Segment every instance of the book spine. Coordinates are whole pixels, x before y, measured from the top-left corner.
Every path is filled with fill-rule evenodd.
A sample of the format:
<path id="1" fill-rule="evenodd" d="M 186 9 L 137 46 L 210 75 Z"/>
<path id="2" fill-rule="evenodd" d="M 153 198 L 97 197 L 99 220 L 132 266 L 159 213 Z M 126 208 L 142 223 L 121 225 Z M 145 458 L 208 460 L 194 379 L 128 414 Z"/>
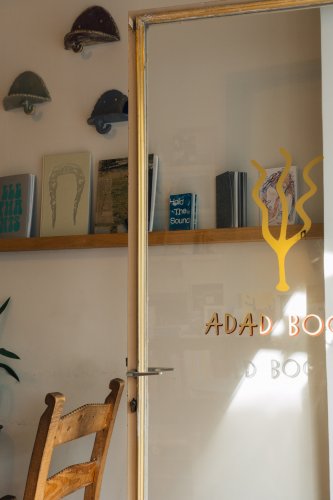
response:
<path id="1" fill-rule="evenodd" d="M 233 172 L 224 172 L 216 177 L 216 228 L 222 228 L 233 227 L 234 223 L 234 192 Z"/>
<path id="2" fill-rule="evenodd" d="M 153 220 L 152 215 L 152 199 L 153 179 L 153 166 L 151 160 L 150 156 L 149 154 L 148 173 L 148 231 L 152 231 Z"/>
<path id="3" fill-rule="evenodd" d="M 243 172 L 243 179 L 242 198 L 242 227 L 246 227 L 247 225 L 247 173 L 245 172 Z"/>
<path id="4" fill-rule="evenodd" d="M 247 224 L 247 173 L 245 172 L 239 172 L 238 195 L 238 215 L 239 213 L 238 227 L 245 227 Z"/>
<path id="5" fill-rule="evenodd" d="M 237 171 L 233 172 L 234 183 L 233 181 L 233 215 L 234 213 L 233 222 L 233 227 L 238 227 L 239 225 L 240 214 L 239 211 L 239 195 L 238 197 L 239 191 L 239 173 L 240 172 Z"/>
<path id="6" fill-rule="evenodd" d="M 194 222 L 193 229 L 197 229 L 198 227 L 198 198 L 196 193 L 194 196 Z"/>
<path id="7" fill-rule="evenodd" d="M 156 194 L 157 186 L 158 164 L 159 160 L 157 154 L 149 154 L 148 158 L 149 162 L 148 173 L 149 171 L 148 182 L 148 231 L 153 231 L 154 219 L 155 212 Z"/>
<path id="8" fill-rule="evenodd" d="M 197 196 L 196 194 L 192 194 L 191 205 L 191 229 L 196 229 L 197 227 Z"/>

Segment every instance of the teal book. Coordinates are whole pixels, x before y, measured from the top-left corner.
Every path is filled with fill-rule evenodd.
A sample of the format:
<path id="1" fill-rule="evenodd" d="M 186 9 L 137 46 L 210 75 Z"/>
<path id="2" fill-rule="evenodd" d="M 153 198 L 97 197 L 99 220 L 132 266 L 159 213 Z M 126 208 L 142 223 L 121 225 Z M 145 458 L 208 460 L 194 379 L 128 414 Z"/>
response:
<path id="1" fill-rule="evenodd" d="M 34 201 L 35 179 L 35 175 L 29 174 L 19 174 L 4 177 L 0 177 L 0 238 L 22 238 L 30 236 Z"/>
<path id="2" fill-rule="evenodd" d="M 171 194 L 169 200 L 170 207 L 169 210 L 169 231 L 178 230 L 189 230 L 197 228 L 197 195 L 193 193 L 184 193 L 180 194 Z"/>

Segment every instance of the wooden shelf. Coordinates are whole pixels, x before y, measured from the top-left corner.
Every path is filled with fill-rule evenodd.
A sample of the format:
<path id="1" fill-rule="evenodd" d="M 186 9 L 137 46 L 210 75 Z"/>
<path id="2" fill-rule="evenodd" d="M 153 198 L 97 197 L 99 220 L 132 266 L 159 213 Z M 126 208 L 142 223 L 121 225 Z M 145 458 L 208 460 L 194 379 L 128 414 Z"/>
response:
<path id="1" fill-rule="evenodd" d="M 172 245 L 195 244 L 224 243 L 258 242 L 263 241 L 261 227 L 246 227 L 242 228 L 207 229 L 188 231 L 180 231 L 154 232 L 149 234 L 149 245 Z M 323 237 L 323 224 L 313 224 L 310 232 L 306 235 L 306 239 L 318 239 Z M 288 226 L 288 237 L 301 230 L 301 225 Z M 274 236 L 278 237 L 279 233 L 279 227 L 274 225 L 271 229 Z"/>
<path id="2" fill-rule="evenodd" d="M 116 234 L 96 234 L 73 236 L 41 237 L 36 237 L 20 239 L 7 239 L 0 240 L 0 252 L 34 251 L 51 250 L 80 249 L 88 249 L 126 247 L 128 242 L 127 233 L 120 233 Z M 263 241 L 261 227 L 246 227 L 244 228 L 210 229 L 206 229 L 187 231 L 171 231 L 155 232 L 149 233 L 149 246 L 199 244 L 224 243 L 258 242 Z M 318 239 L 323 238 L 323 224 L 318 223 L 312 225 L 311 231 L 307 234 L 305 239 Z M 289 226 L 288 231 L 289 236 L 297 232 L 302 228 L 299 224 L 293 226 Z M 272 232 L 275 236 L 279 236 L 279 227 L 272 227 Z"/>
<path id="3" fill-rule="evenodd" d="M 21 251 L 59 250 L 72 249 L 90 249 L 99 248 L 122 247 L 127 247 L 127 233 L 118 233 L 116 234 L 99 234 L 79 235 L 67 236 L 45 237 L 37 237 L 17 239 L 7 239 L 0 240 L 0 252 Z"/>

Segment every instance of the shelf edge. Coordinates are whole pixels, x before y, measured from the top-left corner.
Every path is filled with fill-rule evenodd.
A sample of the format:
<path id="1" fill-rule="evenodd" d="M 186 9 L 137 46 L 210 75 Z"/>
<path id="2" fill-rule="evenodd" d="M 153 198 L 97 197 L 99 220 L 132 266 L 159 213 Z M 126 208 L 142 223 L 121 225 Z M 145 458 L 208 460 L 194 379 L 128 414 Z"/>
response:
<path id="1" fill-rule="evenodd" d="M 53 250 L 113 248 L 128 247 L 128 237 L 127 233 L 118 233 L 116 234 L 96 234 L 67 236 L 45 237 L 37 237 L 14 239 L 0 239 L 0 252 L 46 251 Z M 150 232 L 148 235 L 149 246 L 201 244 L 264 242 L 262 234 L 261 227 L 245 227 L 243 228 L 205 229 L 181 231 L 172 231 Z M 317 223 L 312 225 L 311 229 L 304 239 L 318 239 L 323 238 L 324 231 L 322 223 Z M 288 236 L 301 230 L 302 225 L 295 225 L 288 228 Z M 276 238 L 279 234 L 279 226 L 272 227 L 272 233 Z"/>
<path id="2" fill-rule="evenodd" d="M 264 242 L 261 227 L 244 227 L 242 228 L 205 229 L 199 230 L 176 231 L 160 232 L 154 232 L 149 234 L 149 244 L 152 246 L 167 245 L 205 244 L 224 243 L 239 243 Z M 323 223 L 315 223 L 311 228 L 305 239 L 318 239 L 323 238 Z M 302 227 L 301 225 L 293 225 L 288 227 L 288 237 L 300 231 Z M 279 226 L 271 226 L 273 236 L 278 237 L 279 233 Z"/>

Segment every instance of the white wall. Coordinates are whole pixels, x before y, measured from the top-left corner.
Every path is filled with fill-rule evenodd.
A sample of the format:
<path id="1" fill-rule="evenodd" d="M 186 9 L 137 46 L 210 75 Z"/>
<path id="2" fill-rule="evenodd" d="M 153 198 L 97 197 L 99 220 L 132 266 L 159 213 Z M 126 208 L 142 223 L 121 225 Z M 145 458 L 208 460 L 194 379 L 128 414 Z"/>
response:
<path id="1" fill-rule="evenodd" d="M 11 305 L 1 323 L 1 345 L 18 353 L 22 360 L 13 363 L 21 378 L 20 385 L 0 372 L 0 422 L 5 426 L 0 435 L 0 496 L 9 493 L 22 497 L 29 460 L 39 417 L 44 408 L 44 393 L 53 390 L 64 391 L 68 396 L 69 408 L 91 399 L 99 400 L 105 397 L 108 380 L 116 375 L 125 378 L 127 295 L 127 253 L 125 249 L 0 254 L 1 298 L 12 297 Z M 63 38 L 78 15 L 92 4 L 86 0 L 59 0 L 55 3 L 48 0 L 4 0 L 0 6 L 0 60 L 1 66 L 0 95 L 4 97 L 18 74 L 26 70 L 36 71 L 43 78 L 51 94 L 52 102 L 41 107 L 36 119 L 18 111 L 6 112 L 0 109 L 1 150 L 0 175 L 27 172 L 36 173 L 40 182 L 42 154 L 86 150 L 92 151 L 95 169 L 100 159 L 127 155 L 127 124 L 116 125 L 110 135 L 103 137 L 85 123 L 96 101 L 104 90 L 115 88 L 127 93 L 127 11 L 141 8 L 164 6 L 166 0 L 126 0 L 110 3 L 104 0 L 98 3 L 110 11 L 118 25 L 121 36 L 121 42 L 89 48 L 83 56 L 63 50 Z M 126 407 L 124 398 L 115 431 L 105 475 L 102 498 L 126 499 Z M 156 142 L 151 145 L 158 153 L 160 145 Z M 242 255 L 240 247 L 237 252 Z"/>

